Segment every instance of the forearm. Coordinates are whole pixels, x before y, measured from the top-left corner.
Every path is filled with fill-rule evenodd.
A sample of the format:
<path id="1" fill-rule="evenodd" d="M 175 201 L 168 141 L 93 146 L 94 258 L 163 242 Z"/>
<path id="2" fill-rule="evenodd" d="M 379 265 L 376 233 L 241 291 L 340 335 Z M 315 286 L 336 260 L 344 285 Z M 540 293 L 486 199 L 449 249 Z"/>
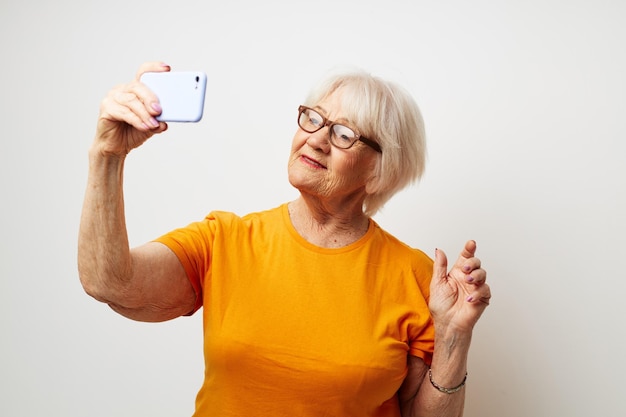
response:
<path id="1" fill-rule="evenodd" d="M 89 153 L 89 174 L 80 224 L 78 244 L 78 267 L 82 285 L 89 294 L 101 301 L 111 302 L 117 292 L 122 291 L 132 275 L 132 267 L 124 213 L 123 186 L 123 178 L 124 156 L 104 156 L 93 146 Z"/>
<path id="2" fill-rule="evenodd" d="M 433 358 L 431 366 L 432 380 L 438 387 L 453 388 L 458 387 L 464 380 L 467 370 L 467 361 L 471 338 L 471 333 L 465 333 L 444 329 L 436 329 L 435 345 Z M 412 417 L 459 417 L 463 415 L 465 396 L 465 390 L 464 386 L 454 393 L 445 393 L 435 387 L 431 381 L 431 375 L 426 371 L 413 404 Z"/>

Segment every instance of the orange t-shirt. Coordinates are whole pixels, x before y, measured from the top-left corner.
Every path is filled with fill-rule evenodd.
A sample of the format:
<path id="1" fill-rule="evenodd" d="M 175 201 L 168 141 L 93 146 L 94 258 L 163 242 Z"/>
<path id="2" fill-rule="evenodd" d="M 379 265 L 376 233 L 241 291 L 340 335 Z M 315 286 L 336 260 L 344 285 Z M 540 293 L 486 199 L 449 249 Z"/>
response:
<path id="1" fill-rule="evenodd" d="M 433 349 L 434 331 L 427 303 L 433 262 L 423 252 L 409 247 L 383 230 L 372 220 L 367 234 L 354 243 L 339 249 L 323 248 L 310 244 L 292 227 L 286 204 L 274 209 L 241 217 L 226 212 L 213 212 L 202 221 L 172 232 L 158 239 L 176 253 L 198 295 L 197 309 L 202 305 L 204 325 L 205 379 L 196 401 L 196 417 L 205 416 L 301 416 L 400 416 L 396 393 L 406 375 L 408 354 L 417 356 L 430 363 Z"/>

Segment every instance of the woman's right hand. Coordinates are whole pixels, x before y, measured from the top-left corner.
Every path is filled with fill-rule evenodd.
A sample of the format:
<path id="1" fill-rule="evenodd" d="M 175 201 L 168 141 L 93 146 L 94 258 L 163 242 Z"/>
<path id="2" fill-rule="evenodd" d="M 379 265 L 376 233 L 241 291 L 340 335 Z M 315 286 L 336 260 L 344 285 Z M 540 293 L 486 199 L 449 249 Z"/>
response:
<path id="1" fill-rule="evenodd" d="M 155 117 L 161 113 L 161 108 L 157 96 L 146 86 L 139 81 L 142 74 L 146 72 L 170 72 L 170 66 L 160 62 L 148 62 L 141 65 L 133 81 L 113 88 L 101 102 L 94 147 L 100 154 L 112 156 L 125 156 L 133 149 L 141 145 L 153 135 L 165 131 L 168 127 L 166 123 L 157 121 Z"/>

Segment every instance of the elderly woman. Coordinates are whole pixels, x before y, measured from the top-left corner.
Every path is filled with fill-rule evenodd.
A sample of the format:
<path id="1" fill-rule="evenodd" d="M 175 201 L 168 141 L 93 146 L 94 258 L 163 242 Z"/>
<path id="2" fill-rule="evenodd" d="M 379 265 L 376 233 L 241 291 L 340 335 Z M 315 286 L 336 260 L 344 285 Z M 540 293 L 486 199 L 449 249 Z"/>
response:
<path id="1" fill-rule="evenodd" d="M 228 212 L 212 211 L 206 218 L 130 250 L 125 225 L 122 183 L 124 162 L 128 153 L 155 134 L 164 132 L 168 125 L 155 119 L 161 110 L 157 97 L 137 79 L 144 72 L 170 71 L 169 65 L 146 63 L 140 69 L 136 80 L 113 90 L 102 102 L 96 136 L 89 153 L 89 176 L 80 228 L 78 258 L 81 281 L 87 293 L 128 318 L 144 321 L 163 321 L 190 314 L 203 307 L 205 380 L 197 396 L 195 416 L 460 416 L 463 412 L 467 360 L 473 328 L 488 303 L 491 294 L 473 241 L 468 241 L 449 272 L 445 253 L 436 250 L 433 261 L 421 251 L 407 246 L 382 229 L 371 217 L 397 191 L 419 178 L 424 168 L 425 148 L 421 115 L 412 98 L 397 86 L 360 72 L 335 76 L 317 88 L 300 107 L 288 165 L 289 182 L 301 193 L 297 199 L 269 210 L 240 217 Z"/>

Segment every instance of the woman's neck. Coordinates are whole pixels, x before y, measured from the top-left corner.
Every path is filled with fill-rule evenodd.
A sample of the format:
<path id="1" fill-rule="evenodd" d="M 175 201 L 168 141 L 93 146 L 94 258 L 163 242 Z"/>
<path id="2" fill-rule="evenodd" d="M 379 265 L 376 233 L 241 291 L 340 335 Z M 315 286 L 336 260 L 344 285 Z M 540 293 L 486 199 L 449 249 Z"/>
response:
<path id="1" fill-rule="evenodd" d="M 328 248 L 336 248 L 343 247 L 355 242 L 367 233 L 369 226 L 369 219 L 362 211 L 362 205 L 357 209 L 348 209 L 345 205 L 339 209 L 325 205 L 320 201 L 302 196 L 289 204 L 289 213 L 292 224 L 298 233 L 307 241 L 317 246 Z"/>

